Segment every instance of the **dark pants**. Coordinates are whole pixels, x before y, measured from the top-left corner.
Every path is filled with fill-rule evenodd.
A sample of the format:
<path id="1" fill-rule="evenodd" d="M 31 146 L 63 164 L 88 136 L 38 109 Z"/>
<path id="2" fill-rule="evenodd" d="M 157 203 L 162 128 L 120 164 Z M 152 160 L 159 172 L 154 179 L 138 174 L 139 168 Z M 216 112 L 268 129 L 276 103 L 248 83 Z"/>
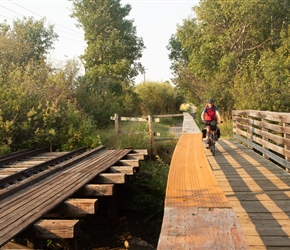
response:
<path id="1" fill-rule="evenodd" d="M 202 132 L 203 134 L 203 138 L 206 138 L 206 132 L 207 134 L 206 127 L 206 126 L 210 126 L 210 128 L 212 131 L 216 131 L 217 129 L 216 135 L 217 133 L 218 138 L 220 138 L 220 130 L 217 126 L 217 121 L 215 120 L 210 122 L 208 121 L 206 121 L 205 128 L 203 128 Z"/>

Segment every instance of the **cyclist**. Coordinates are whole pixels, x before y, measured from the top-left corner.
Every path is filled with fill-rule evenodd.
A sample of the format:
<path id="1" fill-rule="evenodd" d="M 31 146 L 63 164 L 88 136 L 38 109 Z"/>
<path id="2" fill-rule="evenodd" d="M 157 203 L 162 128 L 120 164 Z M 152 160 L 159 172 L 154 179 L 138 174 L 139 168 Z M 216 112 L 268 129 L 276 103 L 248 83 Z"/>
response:
<path id="1" fill-rule="evenodd" d="M 202 112 L 201 117 L 202 121 L 205 125 L 206 131 L 206 139 L 207 141 L 206 148 L 209 148 L 209 134 L 210 130 L 214 131 L 216 135 L 217 131 L 217 123 L 222 123 L 219 112 L 217 106 L 215 106 L 214 101 L 213 99 L 209 99 L 207 103 Z"/>

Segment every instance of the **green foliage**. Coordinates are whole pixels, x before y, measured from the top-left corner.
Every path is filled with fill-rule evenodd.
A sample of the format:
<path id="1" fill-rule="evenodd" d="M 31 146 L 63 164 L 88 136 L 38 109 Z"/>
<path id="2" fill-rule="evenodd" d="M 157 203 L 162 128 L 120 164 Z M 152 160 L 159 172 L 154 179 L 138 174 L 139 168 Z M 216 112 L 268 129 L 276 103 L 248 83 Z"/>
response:
<path id="1" fill-rule="evenodd" d="M 23 71 L 26 65 L 35 63 L 39 64 L 43 62 L 46 58 L 46 56 L 51 48 L 54 41 L 56 40 L 57 36 L 53 31 L 53 26 L 45 27 L 44 19 L 36 21 L 32 18 L 23 18 L 23 20 L 18 19 L 13 22 L 13 27 L 4 22 L 0 24 L 0 71 L 3 78 L 7 72 L 22 68 Z M 39 67 L 42 65 L 38 65 Z"/>
<path id="2" fill-rule="evenodd" d="M 195 7 L 196 17 L 185 20 L 182 26 L 179 26 L 175 35 L 171 37 L 168 47 L 175 76 L 174 83 L 191 95 L 193 103 L 198 107 L 210 97 L 215 99 L 224 116 L 230 117 L 232 109 L 258 109 L 278 111 L 289 111 L 289 105 L 289 82 L 289 24 L 288 19 L 290 12 L 289 4 L 284 1 L 243 1 L 239 0 L 229 1 L 217 1 L 203 0 Z"/>
<path id="3" fill-rule="evenodd" d="M 133 77 L 137 76 L 142 67 L 138 61 L 142 55 L 141 53 L 144 48 L 143 39 L 136 37 L 136 29 L 133 25 L 133 21 L 125 18 L 130 14 L 131 6 L 129 5 L 122 6 L 119 0 L 114 0 L 92 1 L 86 0 L 82 1 L 76 0 L 71 0 L 74 6 L 73 13 L 73 17 L 76 17 L 80 25 L 84 29 L 87 46 L 85 54 L 81 57 L 85 60 L 86 77 L 92 91 L 100 95 L 105 95 L 107 91 L 117 94 L 123 86 L 128 85 Z"/>
<path id="4" fill-rule="evenodd" d="M 140 162 L 140 167 L 141 171 L 137 172 L 135 181 L 131 183 L 133 192 L 134 192 L 133 209 L 138 212 L 139 224 L 143 225 L 144 230 L 148 231 L 148 234 L 155 238 L 159 236 L 160 231 L 163 217 L 165 195 L 169 166 L 163 162 L 161 158 L 157 158 L 157 161 L 148 160 Z"/>
<path id="5" fill-rule="evenodd" d="M 170 165 L 172 157 L 172 155 L 176 146 L 177 140 L 171 140 L 169 141 L 156 141 L 155 144 L 157 151 L 157 159 L 162 159 L 162 161 L 166 164 Z"/>
<path id="6" fill-rule="evenodd" d="M 132 20 L 127 19 L 131 9 L 130 5 L 121 6 L 120 0 L 88 1 L 71 0 L 74 6 L 73 13 L 73 17 L 77 18 L 80 26 L 84 29 L 87 46 L 85 53 L 82 57 L 86 72 L 85 76 L 79 79 L 75 96 L 80 104 L 84 109 L 96 122 L 98 127 L 101 128 L 108 126 L 110 116 L 116 113 L 123 115 L 131 115 L 140 114 L 139 109 L 139 101 L 138 96 L 134 93 L 131 85 L 134 78 L 142 70 L 142 66 L 139 61 L 142 55 L 142 52 L 145 47 L 142 38 L 137 37 L 135 28 Z"/>
<path id="7" fill-rule="evenodd" d="M 119 138 L 119 147 L 122 148 L 136 148 L 134 149 L 143 148 L 150 148 L 150 141 L 148 125 L 147 123 L 140 123 L 138 127 L 135 126 L 137 125 L 132 125 L 127 133 L 122 132 Z"/>
<path id="8" fill-rule="evenodd" d="M 120 93 L 116 94 L 109 92 L 106 93 L 106 95 L 98 95 L 87 86 L 86 83 L 81 83 L 78 87 L 74 95 L 78 101 L 78 102 L 88 115 L 89 115 L 93 118 L 99 128 L 103 128 L 108 126 L 110 122 L 110 117 L 116 113 L 117 113 L 123 116 L 136 116 L 140 115 L 139 102 L 140 102 L 139 98 L 131 86 L 124 87 L 124 89 L 120 90 Z"/>
<path id="9" fill-rule="evenodd" d="M 44 60 L 56 36 L 53 31 L 52 27 L 46 28 L 43 21 L 34 21 L 30 18 L 28 19 L 24 18 L 23 21 L 18 20 L 14 22 L 14 26 L 10 27 L 6 23 L 0 24 L 0 40 L 4 43 L 0 43 L 0 137 L 0 145 L 1 153 L 22 149 L 46 146 L 58 146 L 64 150 L 70 150 L 82 146 L 94 147 L 100 144 L 99 138 L 90 136 L 95 128 L 92 122 L 78 105 L 76 101 L 72 96 L 78 72 L 77 66 L 74 62 L 69 62 L 64 69 L 53 70 Z"/>
<path id="10" fill-rule="evenodd" d="M 243 69 L 239 75 L 238 74 L 235 80 L 235 91 L 233 94 L 236 100 L 237 106 L 241 106 L 241 109 L 255 109 L 285 112 L 289 112 L 289 102 L 290 98 L 289 91 L 290 82 L 289 78 L 290 58 L 290 53 L 289 49 L 290 39 L 282 33 L 281 38 L 282 43 L 280 47 L 274 51 L 271 50 L 262 52 L 259 60 L 257 64 L 253 60 L 249 60 L 243 65 Z"/>
<path id="11" fill-rule="evenodd" d="M 119 135 L 116 135 L 113 127 L 109 127 L 104 130 L 98 130 L 98 134 L 100 135 L 100 139 L 103 145 L 109 148 L 118 148 L 122 149 L 123 148 L 146 149 L 150 149 L 150 140 L 149 133 L 148 124 L 143 122 L 122 122 L 120 130 L 121 130 Z"/>
<path id="12" fill-rule="evenodd" d="M 146 83 L 139 84 L 135 87 L 135 91 L 138 95 L 141 101 L 141 111 L 143 115 L 147 115 L 152 114 L 150 115 L 165 114 L 173 114 L 179 112 L 180 105 L 184 102 L 185 98 L 182 92 L 176 89 L 168 82 L 144 82 Z"/>
<path id="13" fill-rule="evenodd" d="M 233 126 L 232 121 L 231 119 L 228 119 L 224 120 L 222 124 L 218 125 L 220 129 L 221 134 L 221 138 L 224 139 L 233 139 Z"/>

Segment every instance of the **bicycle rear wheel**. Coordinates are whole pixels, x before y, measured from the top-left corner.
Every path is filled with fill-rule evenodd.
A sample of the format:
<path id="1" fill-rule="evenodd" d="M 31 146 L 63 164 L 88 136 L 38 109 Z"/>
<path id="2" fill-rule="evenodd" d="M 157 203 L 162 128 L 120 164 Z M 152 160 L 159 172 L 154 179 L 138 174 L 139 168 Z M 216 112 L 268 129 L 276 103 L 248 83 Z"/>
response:
<path id="1" fill-rule="evenodd" d="M 211 135 L 211 139 L 210 150 L 213 156 L 215 156 L 215 136 L 213 132 Z"/>

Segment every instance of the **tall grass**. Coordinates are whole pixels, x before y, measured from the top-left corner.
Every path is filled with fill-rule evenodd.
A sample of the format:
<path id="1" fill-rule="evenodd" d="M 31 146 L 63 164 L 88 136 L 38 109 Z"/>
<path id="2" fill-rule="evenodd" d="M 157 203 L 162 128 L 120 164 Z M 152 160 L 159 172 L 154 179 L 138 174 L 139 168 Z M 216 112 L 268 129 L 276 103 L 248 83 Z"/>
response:
<path id="1" fill-rule="evenodd" d="M 218 125 L 220 129 L 221 133 L 221 138 L 224 139 L 233 139 L 233 128 L 232 121 L 230 120 L 227 120 L 223 121 L 223 123 Z"/>
<path id="2" fill-rule="evenodd" d="M 146 123 L 136 122 L 126 122 L 124 126 L 121 127 L 119 134 L 116 134 L 113 125 L 105 130 L 98 130 L 97 132 L 100 138 L 102 144 L 107 148 L 113 148 L 120 149 L 124 148 L 143 149 L 150 149 L 150 141 L 148 125 Z"/>

